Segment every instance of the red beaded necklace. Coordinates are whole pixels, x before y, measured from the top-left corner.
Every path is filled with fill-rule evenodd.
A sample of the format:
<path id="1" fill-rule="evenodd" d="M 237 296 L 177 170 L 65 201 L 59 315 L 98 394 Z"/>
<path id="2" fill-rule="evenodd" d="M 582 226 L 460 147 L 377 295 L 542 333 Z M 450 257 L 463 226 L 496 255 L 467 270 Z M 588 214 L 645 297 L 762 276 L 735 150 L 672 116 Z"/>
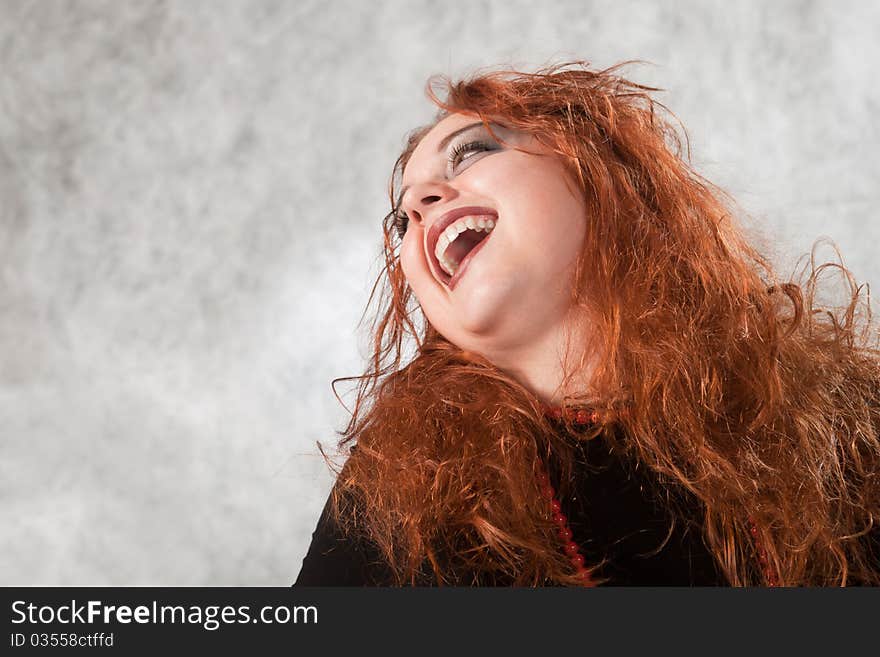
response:
<path id="1" fill-rule="evenodd" d="M 551 516 L 558 529 L 558 534 L 565 553 L 570 559 L 581 586 L 588 587 L 598 586 L 592 575 L 593 570 L 587 567 L 579 546 L 573 539 L 573 534 L 568 524 L 568 520 L 562 512 L 561 504 L 556 495 L 547 472 L 542 464 L 537 464 L 536 475 L 542 496 L 549 504 Z M 598 423 L 601 417 L 598 411 L 582 409 L 563 408 L 544 404 L 543 409 L 544 415 L 556 420 L 565 417 L 575 425 L 584 426 Z M 761 543 L 759 528 L 751 516 L 748 521 L 753 544 L 766 582 L 769 587 L 778 587 L 778 577 L 773 567 L 769 565 L 766 551 Z"/>

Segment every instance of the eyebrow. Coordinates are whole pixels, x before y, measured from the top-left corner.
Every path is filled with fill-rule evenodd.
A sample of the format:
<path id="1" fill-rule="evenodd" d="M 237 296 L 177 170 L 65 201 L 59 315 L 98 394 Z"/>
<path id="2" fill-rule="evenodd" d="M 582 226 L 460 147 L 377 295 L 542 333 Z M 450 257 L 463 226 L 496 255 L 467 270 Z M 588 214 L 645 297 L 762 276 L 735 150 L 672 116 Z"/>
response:
<path id="1" fill-rule="evenodd" d="M 437 150 L 438 153 L 442 152 L 452 139 L 461 134 L 479 126 L 481 127 L 485 125 L 482 121 L 478 121 L 464 126 L 448 134 L 439 142 Z M 396 205 L 398 209 L 402 203 L 403 196 L 408 190 L 410 186 L 406 186 L 401 189 Z"/>

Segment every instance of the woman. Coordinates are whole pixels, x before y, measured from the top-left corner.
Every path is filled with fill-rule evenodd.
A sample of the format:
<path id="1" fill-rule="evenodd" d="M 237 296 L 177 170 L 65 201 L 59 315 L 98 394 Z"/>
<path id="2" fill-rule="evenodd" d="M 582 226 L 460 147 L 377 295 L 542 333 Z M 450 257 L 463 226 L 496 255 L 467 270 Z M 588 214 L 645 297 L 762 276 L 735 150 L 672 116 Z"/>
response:
<path id="1" fill-rule="evenodd" d="M 427 89 L 440 110 L 434 123 L 413 132 L 395 167 L 391 191 L 393 210 L 385 219 L 385 286 L 373 328 L 374 352 L 340 447 L 354 443 L 318 524 L 296 584 L 410 585 L 826 585 L 879 584 L 876 518 L 880 509 L 880 352 L 869 345 L 870 309 L 859 333 L 860 290 L 851 280 L 852 296 L 839 314 L 813 309 L 816 268 L 804 287 L 778 282 L 769 262 L 745 241 L 724 195 L 691 170 L 650 89 L 576 61 L 529 74 L 503 70 L 448 85 L 445 99 Z M 415 356 L 406 360 L 407 339 L 415 341 Z"/>

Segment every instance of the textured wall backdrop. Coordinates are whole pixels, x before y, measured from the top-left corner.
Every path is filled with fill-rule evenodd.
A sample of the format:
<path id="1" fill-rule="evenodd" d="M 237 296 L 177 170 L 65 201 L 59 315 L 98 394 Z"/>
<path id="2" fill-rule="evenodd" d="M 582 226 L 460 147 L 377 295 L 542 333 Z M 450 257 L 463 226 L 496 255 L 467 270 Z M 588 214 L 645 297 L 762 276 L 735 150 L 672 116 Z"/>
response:
<path id="1" fill-rule="evenodd" d="M 422 91 L 428 75 L 505 64 L 529 67 L 581 57 L 601 67 L 635 57 L 653 63 L 628 70 L 631 78 L 668 89 L 659 96 L 689 128 L 696 166 L 738 198 L 785 274 L 820 234 L 836 240 L 859 282 L 880 280 L 876 256 L 880 95 L 874 66 L 879 60 L 880 4 L 857 2 L 638 2 L 607 1 L 327 2 L 0 1 L 0 584 L 272 585 L 292 583 L 332 480 L 314 444 L 332 445 L 346 416 L 329 389 L 332 378 L 361 372 L 365 339 L 355 330 L 375 274 L 388 176 L 406 131 L 433 115 Z"/>

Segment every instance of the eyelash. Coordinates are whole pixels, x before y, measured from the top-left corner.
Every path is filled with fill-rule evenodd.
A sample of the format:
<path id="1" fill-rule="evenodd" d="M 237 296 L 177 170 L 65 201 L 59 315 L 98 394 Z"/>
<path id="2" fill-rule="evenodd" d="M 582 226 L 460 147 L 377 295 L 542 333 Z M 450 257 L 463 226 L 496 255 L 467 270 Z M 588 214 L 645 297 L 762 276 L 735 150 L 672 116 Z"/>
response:
<path id="1" fill-rule="evenodd" d="M 459 156 L 469 151 L 485 151 L 492 150 L 493 147 L 488 143 L 481 141 L 472 141 L 457 145 L 450 153 L 448 160 L 450 166 L 454 167 L 461 162 Z"/>
<path id="2" fill-rule="evenodd" d="M 462 160 L 460 156 L 470 151 L 478 152 L 481 151 L 491 151 L 494 147 L 486 142 L 477 140 L 460 144 L 453 148 L 448 158 L 448 165 L 454 169 Z M 402 239 L 405 234 L 408 227 L 409 219 L 405 212 L 403 212 L 397 207 L 393 213 L 393 226 L 396 230 L 399 238 Z"/>
<path id="3" fill-rule="evenodd" d="M 407 215 L 398 208 L 393 211 L 392 227 L 396 230 L 399 239 L 403 239 L 407 229 L 409 220 Z"/>

